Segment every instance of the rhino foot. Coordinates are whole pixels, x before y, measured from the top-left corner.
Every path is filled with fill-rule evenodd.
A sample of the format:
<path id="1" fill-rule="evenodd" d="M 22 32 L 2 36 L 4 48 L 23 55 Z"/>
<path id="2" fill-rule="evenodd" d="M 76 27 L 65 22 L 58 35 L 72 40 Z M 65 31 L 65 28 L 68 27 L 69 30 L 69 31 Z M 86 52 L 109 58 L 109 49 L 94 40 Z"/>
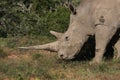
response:
<path id="1" fill-rule="evenodd" d="M 95 58 L 89 63 L 90 65 L 97 64 L 101 64 L 102 62 L 102 60 L 100 59 L 95 59 Z"/>
<path id="2" fill-rule="evenodd" d="M 114 59 L 117 60 L 120 58 L 120 47 L 119 46 L 115 46 L 114 49 Z"/>

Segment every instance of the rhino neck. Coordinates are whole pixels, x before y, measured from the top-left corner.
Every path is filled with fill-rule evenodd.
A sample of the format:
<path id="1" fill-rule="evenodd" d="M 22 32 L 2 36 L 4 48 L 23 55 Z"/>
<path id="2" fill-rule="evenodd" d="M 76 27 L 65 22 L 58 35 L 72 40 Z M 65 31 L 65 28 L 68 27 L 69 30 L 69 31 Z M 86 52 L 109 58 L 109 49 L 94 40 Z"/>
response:
<path id="1" fill-rule="evenodd" d="M 72 24 L 71 24 L 65 34 L 67 35 L 76 36 L 76 34 L 78 38 L 78 35 L 80 39 L 82 37 L 80 36 L 93 35 L 94 35 L 95 31 L 94 29 L 95 27 L 91 24 L 88 25 L 87 23 L 76 22 Z"/>
<path id="2" fill-rule="evenodd" d="M 74 32 L 77 33 L 77 36 L 79 32 L 79 34 L 82 33 L 82 34 L 85 33 L 90 34 L 88 35 L 94 34 L 94 29 L 95 27 L 93 18 L 92 13 L 92 4 L 93 0 L 85 0 L 81 1 L 81 2 L 79 6 L 78 6 L 76 10 L 77 14 L 76 15 L 72 15 L 72 13 L 70 17 L 70 22 L 67 32 L 71 33 L 72 31 L 74 35 Z"/>

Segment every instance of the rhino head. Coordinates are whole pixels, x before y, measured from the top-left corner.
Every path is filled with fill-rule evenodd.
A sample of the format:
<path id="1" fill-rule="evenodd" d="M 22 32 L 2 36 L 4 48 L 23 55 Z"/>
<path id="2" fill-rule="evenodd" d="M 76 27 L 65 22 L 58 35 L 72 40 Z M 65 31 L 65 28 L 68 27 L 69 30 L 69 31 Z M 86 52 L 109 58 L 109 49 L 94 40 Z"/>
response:
<path id="1" fill-rule="evenodd" d="M 79 10 L 74 8 L 71 4 L 67 4 L 66 6 L 71 10 L 70 21 L 70 23 L 68 29 L 65 33 L 61 33 L 53 31 L 50 31 L 50 33 L 56 37 L 57 39 L 58 37 L 58 40 L 54 42 L 42 45 L 33 46 L 25 47 L 20 47 L 18 48 L 25 49 L 39 49 L 37 50 L 42 49 L 47 50 L 54 51 L 58 53 L 58 57 L 62 59 L 67 60 L 75 58 L 75 57 L 79 52 L 84 44 L 87 40 L 89 36 L 88 37 L 88 32 L 90 32 L 85 30 L 85 24 L 84 26 L 80 19 L 81 15 L 80 17 Z"/>

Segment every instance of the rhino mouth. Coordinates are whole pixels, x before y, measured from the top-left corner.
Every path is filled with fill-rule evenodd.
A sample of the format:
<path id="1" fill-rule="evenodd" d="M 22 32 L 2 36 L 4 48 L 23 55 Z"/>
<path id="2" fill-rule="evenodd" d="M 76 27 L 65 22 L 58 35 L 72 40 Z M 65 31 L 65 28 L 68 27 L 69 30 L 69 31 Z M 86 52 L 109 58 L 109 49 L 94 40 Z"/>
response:
<path id="1" fill-rule="evenodd" d="M 67 61 L 72 60 L 73 60 L 77 58 L 79 52 L 76 53 L 76 54 L 69 56 L 63 59 L 64 60 L 69 60 Z"/>
<path id="2" fill-rule="evenodd" d="M 62 58 L 59 59 L 63 60 L 71 60 L 75 58 L 76 57 L 66 57 Z"/>
<path id="3" fill-rule="evenodd" d="M 75 58 L 74 56 L 72 57 L 67 57 L 62 60 L 71 60 Z"/>

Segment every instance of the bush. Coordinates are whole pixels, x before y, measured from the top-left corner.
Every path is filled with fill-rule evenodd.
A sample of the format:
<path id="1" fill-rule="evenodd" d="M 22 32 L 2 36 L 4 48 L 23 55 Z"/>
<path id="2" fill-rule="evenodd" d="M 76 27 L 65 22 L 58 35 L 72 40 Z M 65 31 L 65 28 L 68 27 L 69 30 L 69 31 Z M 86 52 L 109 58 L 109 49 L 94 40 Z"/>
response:
<path id="1" fill-rule="evenodd" d="M 1 11 L 0 12 L 1 16 L 0 14 L 0 35 L 1 35 L 0 37 L 19 36 L 30 35 L 45 35 L 49 36 L 49 31 L 50 29 L 57 30 L 64 32 L 68 26 L 69 12 L 68 10 L 61 6 L 63 5 L 61 4 L 65 3 L 61 0 L 25 0 L 21 1 L 17 0 L 13 0 L 9 1 L 5 0 L 3 1 L 1 1 L 0 6 Z M 33 5 L 29 10 L 29 6 L 32 4 Z M 3 35 L 3 31 L 5 34 L 7 35 Z"/>

